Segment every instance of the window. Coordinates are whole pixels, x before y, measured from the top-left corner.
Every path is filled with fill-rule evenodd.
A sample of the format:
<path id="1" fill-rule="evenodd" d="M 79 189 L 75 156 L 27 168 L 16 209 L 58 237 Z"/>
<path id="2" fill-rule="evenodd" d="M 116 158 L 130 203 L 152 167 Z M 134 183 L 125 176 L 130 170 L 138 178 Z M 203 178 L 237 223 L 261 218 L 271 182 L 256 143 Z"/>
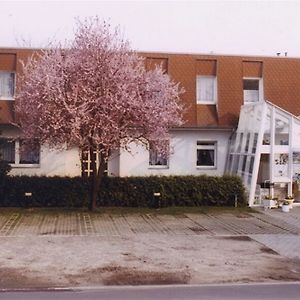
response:
<path id="1" fill-rule="evenodd" d="M 5 100 L 11 100 L 14 98 L 15 86 L 15 73 L 11 72 L 8 72 L 0 71 L 0 99 Z"/>
<path id="2" fill-rule="evenodd" d="M 201 141 L 197 141 L 197 167 L 216 167 L 216 156 L 217 142 L 211 142 Z"/>
<path id="3" fill-rule="evenodd" d="M 197 86 L 196 92 L 197 94 L 197 103 L 200 104 L 216 104 L 217 102 L 217 81 L 215 76 L 197 76 L 196 84 Z"/>
<path id="4" fill-rule="evenodd" d="M 261 79 L 255 78 L 246 78 L 244 79 L 243 80 L 243 86 L 244 98 L 244 102 L 245 104 L 250 103 L 258 102 L 261 100 L 262 96 L 262 83 Z"/>
<path id="5" fill-rule="evenodd" d="M 39 143 L 35 141 L 33 145 L 30 146 L 30 148 L 24 144 L 22 140 L 20 140 L 19 143 L 19 163 L 22 164 L 39 164 L 40 154 L 40 147 Z"/>
<path id="6" fill-rule="evenodd" d="M 24 146 L 24 144 L 22 140 L 17 140 L 15 141 L 7 139 L 0 139 L 0 152 L 2 159 L 8 162 L 13 165 L 35 165 L 39 164 L 40 160 L 40 146 L 37 142 L 29 148 L 29 146 Z"/>
<path id="7" fill-rule="evenodd" d="M 168 161 L 166 153 L 163 154 L 158 151 L 154 146 L 153 143 L 150 143 L 149 146 L 149 164 L 151 167 L 156 166 L 160 166 L 167 167 L 168 165 Z M 167 148 L 165 150 L 169 147 L 169 142 L 167 141 L 165 142 L 164 143 L 163 148 Z M 167 151 L 163 151 L 166 152 L 168 152 Z"/>
<path id="8" fill-rule="evenodd" d="M 0 151 L 1 159 L 13 164 L 15 163 L 15 143 L 16 142 L 5 139 L 1 139 L 0 142 Z"/>

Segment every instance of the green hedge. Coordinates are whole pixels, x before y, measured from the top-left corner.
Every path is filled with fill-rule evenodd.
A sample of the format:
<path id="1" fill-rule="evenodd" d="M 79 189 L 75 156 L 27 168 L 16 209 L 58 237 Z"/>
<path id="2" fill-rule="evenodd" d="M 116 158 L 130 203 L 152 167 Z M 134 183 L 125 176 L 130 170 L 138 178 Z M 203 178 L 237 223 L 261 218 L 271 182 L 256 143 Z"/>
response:
<path id="1" fill-rule="evenodd" d="M 2 190 L 0 187 L 0 206 L 11 207 L 80 207 L 87 206 L 89 186 L 88 182 L 79 177 L 72 178 L 66 177 L 41 177 L 17 176 L 11 177 L 9 176 L 5 178 Z M 24 195 L 28 192 L 32 193 L 31 198 Z"/>
<path id="2" fill-rule="evenodd" d="M 153 196 L 153 192 L 158 192 L 162 195 L 159 197 L 160 207 L 175 206 L 234 206 L 235 196 L 236 194 L 240 206 L 246 205 L 245 191 L 242 182 L 238 177 L 228 176 L 219 177 L 197 176 L 182 176 L 156 177 L 131 177 L 121 178 L 117 177 L 111 178 L 108 177 L 104 178 L 99 194 L 98 201 L 98 206 L 148 207 L 157 205 L 157 198 Z M 7 177 L 2 185 L 0 185 L 0 206 L 19 207 L 87 207 L 89 195 L 89 180 L 79 177 L 74 178 L 64 177 L 37 177 L 17 176 L 15 177 Z M 26 192 L 31 192 L 33 196 L 29 197 L 24 196 Z"/>

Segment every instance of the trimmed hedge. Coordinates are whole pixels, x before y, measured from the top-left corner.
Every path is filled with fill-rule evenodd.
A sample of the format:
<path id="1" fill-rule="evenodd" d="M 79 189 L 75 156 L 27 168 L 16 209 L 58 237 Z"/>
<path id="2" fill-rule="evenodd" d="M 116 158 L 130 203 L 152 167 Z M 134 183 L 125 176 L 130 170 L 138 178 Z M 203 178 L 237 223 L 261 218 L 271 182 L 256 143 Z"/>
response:
<path id="1" fill-rule="evenodd" d="M 79 177 L 70 178 L 68 177 L 41 177 L 35 176 L 31 177 L 27 176 L 17 176 L 11 177 L 9 176 L 5 178 L 4 184 L 4 188 L 0 190 L 0 206 L 9 207 L 82 207 L 87 205 L 89 193 L 89 183 L 85 180 Z M 29 197 L 24 194 L 29 192 L 33 195 Z"/>
<path id="2" fill-rule="evenodd" d="M 240 178 L 233 176 L 214 177 L 204 176 L 182 176 L 156 177 L 152 177 L 128 177 L 124 178 L 116 177 L 105 177 L 100 188 L 98 200 L 98 206 L 144 207 L 155 207 L 159 198 L 160 207 L 175 206 L 234 206 L 236 196 L 240 207 L 246 205 L 245 191 Z M 66 177 L 38 177 L 16 176 L 14 177 L 6 177 L 4 184 L 0 188 L 0 206 L 11 207 L 87 207 L 89 199 L 89 189 L 90 185 L 89 180 L 79 177 L 72 178 Z M 25 196 L 25 192 L 31 192 L 33 196 Z M 155 192 L 161 193 L 160 197 L 153 196 Z"/>

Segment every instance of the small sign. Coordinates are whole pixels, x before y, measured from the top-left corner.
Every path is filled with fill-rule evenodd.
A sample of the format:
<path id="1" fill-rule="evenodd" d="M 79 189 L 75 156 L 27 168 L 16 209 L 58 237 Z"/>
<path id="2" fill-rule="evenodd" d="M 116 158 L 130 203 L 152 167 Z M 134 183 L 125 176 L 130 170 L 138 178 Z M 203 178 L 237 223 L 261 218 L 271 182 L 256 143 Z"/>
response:
<path id="1" fill-rule="evenodd" d="M 156 192 L 152 195 L 157 196 L 161 196 L 161 193 L 157 192 Z"/>
<path id="2" fill-rule="evenodd" d="M 25 192 L 25 196 L 28 197 L 32 196 L 32 192 Z"/>

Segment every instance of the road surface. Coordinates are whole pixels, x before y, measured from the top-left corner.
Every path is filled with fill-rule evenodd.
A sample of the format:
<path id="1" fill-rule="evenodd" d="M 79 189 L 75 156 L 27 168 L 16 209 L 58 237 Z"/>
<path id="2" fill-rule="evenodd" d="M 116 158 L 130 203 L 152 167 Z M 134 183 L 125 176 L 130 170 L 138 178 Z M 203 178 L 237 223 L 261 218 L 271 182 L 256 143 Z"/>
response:
<path id="1" fill-rule="evenodd" d="M 210 300 L 215 300 L 219 299 L 226 300 L 256 300 L 260 299 L 269 300 L 275 300 L 300 299 L 300 283 L 283 283 L 279 284 L 257 284 L 217 285 L 178 286 L 159 286 L 137 287 L 107 287 L 96 289 L 83 289 L 52 291 L 54 290 L 44 291 L 4 291 L 0 292 L 0 299 L 11 300 L 77 300 L 100 300 L 104 299 L 109 300 L 152 300 L 156 299 L 163 300 L 197 300 L 201 299 Z"/>

